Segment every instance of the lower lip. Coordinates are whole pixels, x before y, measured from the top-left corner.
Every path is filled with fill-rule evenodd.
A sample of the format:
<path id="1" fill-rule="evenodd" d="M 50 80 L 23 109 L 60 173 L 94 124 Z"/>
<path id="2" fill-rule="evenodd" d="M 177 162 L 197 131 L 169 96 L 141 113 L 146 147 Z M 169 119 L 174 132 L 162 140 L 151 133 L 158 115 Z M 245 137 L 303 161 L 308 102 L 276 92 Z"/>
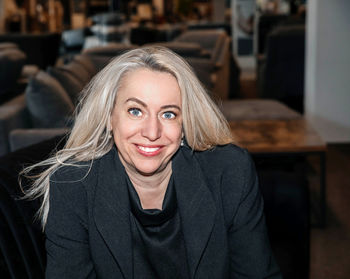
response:
<path id="1" fill-rule="evenodd" d="M 144 156 L 149 157 L 155 156 L 159 154 L 162 150 L 163 147 L 158 147 L 160 148 L 156 150 L 151 152 L 147 152 L 141 149 L 136 145 L 136 148 L 138 152 Z"/>

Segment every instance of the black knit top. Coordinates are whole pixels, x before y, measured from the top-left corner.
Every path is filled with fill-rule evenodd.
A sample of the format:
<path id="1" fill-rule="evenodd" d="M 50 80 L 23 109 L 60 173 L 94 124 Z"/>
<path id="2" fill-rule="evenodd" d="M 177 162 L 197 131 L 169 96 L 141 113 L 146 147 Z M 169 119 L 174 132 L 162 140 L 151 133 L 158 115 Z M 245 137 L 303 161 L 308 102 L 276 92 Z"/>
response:
<path id="1" fill-rule="evenodd" d="M 131 220 L 131 229 L 133 244 L 133 278 L 144 278 L 142 279 L 155 278 L 189 278 L 187 259 L 184 239 L 182 233 L 180 217 L 177 205 L 176 195 L 173 178 L 171 178 L 163 201 L 162 210 L 156 209 L 143 209 L 137 193 L 129 179 L 128 180 L 128 186 L 131 212 L 130 216 Z"/>

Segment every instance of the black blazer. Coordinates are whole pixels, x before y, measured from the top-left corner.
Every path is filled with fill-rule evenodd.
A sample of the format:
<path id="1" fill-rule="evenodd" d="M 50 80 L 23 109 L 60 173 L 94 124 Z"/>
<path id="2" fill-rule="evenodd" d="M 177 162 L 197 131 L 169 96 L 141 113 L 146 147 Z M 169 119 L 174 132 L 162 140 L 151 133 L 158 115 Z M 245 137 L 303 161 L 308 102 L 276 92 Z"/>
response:
<path id="1" fill-rule="evenodd" d="M 273 258 L 268 239 L 263 211 L 263 202 L 259 190 L 254 166 L 250 157 L 246 151 L 232 145 L 229 145 L 202 152 L 193 152 L 187 147 L 181 147 L 174 157 L 172 163 L 174 181 L 191 278 L 281 278 L 280 272 Z M 130 227 L 130 212 L 125 170 L 119 158 L 115 147 L 110 152 L 93 162 L 87 162 L 77 167 L 68 166 L 60 168 L 51 178 L 50 195 L 50 207 L 46 229 L 47 268 L 46 273 L 47 278 L 133 278 L 132 269 L 132 245 Z"/>

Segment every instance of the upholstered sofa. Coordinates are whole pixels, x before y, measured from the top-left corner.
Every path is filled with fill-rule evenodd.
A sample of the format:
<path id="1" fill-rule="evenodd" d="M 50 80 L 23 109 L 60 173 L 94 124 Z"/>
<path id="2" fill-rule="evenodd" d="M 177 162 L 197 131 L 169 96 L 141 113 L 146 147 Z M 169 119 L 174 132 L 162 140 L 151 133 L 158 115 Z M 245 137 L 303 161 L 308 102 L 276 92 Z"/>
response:
<path id="1" fill-rule="evenodd" d="M 44 273 L 46 262 L 44 239 L 40 223 L 35 217 L 35 213 L 38 209 L 39 201 L 37 200 L 32 201 L 19 199 L 23 194 L 18 182 L 18 174 L 24 167 L 47 158 L 52 149 L 60 142 L 61 138 L 59 137 L 9 154 L 0 158 L 0 272 L 1 278 L 21 279 L 38 278 L 36 279 L 44 278 Z M 27 181 L 23 180 L 23 188 L 27 187 Z"/>
<path id="2" fill-rule="evenodd" d="M 18 48 L 17 44 L 11 43 L 0 43 L 0 104 L 4 102 L 17 94 L 17 92 L 21 89 L 19 79 L 20 79 L 23 67 L 27 58 L 26 54 Z"/>
<path id="3" fill-rule="evenodd" d="M 69 129 L 72 115 L 74 111 L 78 96 L 84 87 L 97 72 L 108 63 L 111 57 L 107 56 L 98 56 L 85 54 L 76 56 L 67 64 L 54 67 L 48 67 L 46 71 L 40 70 L 35 76 L 31 78 L 24 92 L 18 96 L 0 105 L 0 156 L 24 146 L 32 144 L 59 134 L 65 133 Z"/>
<path id="4" fill-rule="evenodd" d="M 61 33 L 42 33 L 38 34 L 22 33 L 4 33 L 0 35 L 0 42 L 10 42 L 16 44 L 20 50 L 22 50 L 26 55 L 26 64 L 33 64 L 38 66 L 39 68 L 44 69 L 50 65 L 54 65 L 59 55 L 59 49 L 61 41 Z"/>
<path id="5" fill-rule="evenodd" d="M 69 57 L 68 61 L 54 67 L 49 66 L 46 71 L 41 70 L 29 80 L 25 92 L 0 105 L 0 156 L 25 146 L 36 143 L 54 136 L 66 133 L 69 129 L 72 121 L 71 117 L 75 109 L 75 106 L 80 93 L 95 74 L 99 71 L 114 57 L 127 50 L 134 48 L 136 46 L 114 43 L 112 43 L 106 46 L 88 49 L 83 51 L 81 54 Z"/>
<path id="6" fill-rule="evenodd" d="M 223 100 L 229 98 L 230 92 L 230 82 L 235 82 L 231 79 L 236 77 L 236 72 L 234 76 L 231 70 L 233 56 L 231 54 L 231 39 L 223 29 L 208 29 L 206 30 L 189 30 L 184 32 L 172 41 L 168 42 L 154 43 L 167 47 L 186 59 L 188 63 L 192 66 L 199 79 L 207 89 L 213 98 Z"/>
<path id="7" fill-rule="evenodd" d="M 191 30 L 183 32 L 171 41 L 156 41 L 149 37 L 148 42 L 142 46 L 159 45 L 167 47 L 186 59 L 186 61 L 190 64 L 200 80 L 214 99 L 228 99 L 230 96 L 230 89 L 231 85 L 236 91 L 238 87 L 239 69 L 231 54 L 231 39 L 223 29 L 208 29 L 206 30 Z M 103 48 L 99 47 L 87 48 L 82 52 L 99 55 L 116 55 L 114 47 L 109 47 L 108 45 L 123 45 L 118 43 L 109 44 Z M 129 48 L 138 46 L 133 44 Z"/>

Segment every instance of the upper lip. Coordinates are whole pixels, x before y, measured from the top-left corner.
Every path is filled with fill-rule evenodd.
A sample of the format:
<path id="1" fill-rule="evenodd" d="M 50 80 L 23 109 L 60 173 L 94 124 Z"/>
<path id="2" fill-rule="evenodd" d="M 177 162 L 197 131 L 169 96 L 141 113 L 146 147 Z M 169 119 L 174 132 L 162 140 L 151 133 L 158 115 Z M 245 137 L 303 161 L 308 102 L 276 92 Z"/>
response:
<path id="1" fill-rule="evenodd" d="M 155 152 L 159 152 L 162 148 L 162 146 L 160 145 L 136 145 L 137 149 L 142 152 L 153 154 Z"/>
<path id="2" fill-rule="evenodd" d="M 134 144 L 137 146 L 148 148 L 160 148 L 164 146 L 165 145 L 155 145 L 141 144 Z"/>

